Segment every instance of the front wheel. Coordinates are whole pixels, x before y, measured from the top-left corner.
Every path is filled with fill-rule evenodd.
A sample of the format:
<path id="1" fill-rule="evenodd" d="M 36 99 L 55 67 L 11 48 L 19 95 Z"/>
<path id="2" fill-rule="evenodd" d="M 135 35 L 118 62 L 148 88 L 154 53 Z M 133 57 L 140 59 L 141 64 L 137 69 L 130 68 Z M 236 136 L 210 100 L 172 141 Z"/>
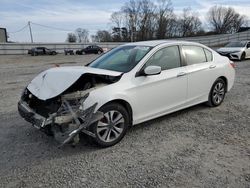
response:
<path id="1" fill-rule="evenodd" d="M 101 120 L 96 123 L 91 127 L 92 131 L 95 135 L 94 141 L 100 146 L 103 147 L 107 147 L 112 146 L 118 143 L 125 135 L 128 128 L 129 122 L 129 115 L 126 109 L 121 105 L 117 103 L 112 103 L 105 105 L 98 110 L 102 112 L 103 112 L 104 116 Z"/>
<path id="2" fill-rule="evenodd" d="M 209 99 L 207 103 L 209 106 L 213 107 L 218 106 L 223 102 L 226 92 L 226 84 L 224 80 L 220 78 L 218 78 L 214 83 L 212 87 L 209 95 Z"/>
<path id="3" fill-rule="evenodd" d="M 247 53 L 243 52 L 240 59 L 241 61 L 245 60 L 246 54 Z"/>

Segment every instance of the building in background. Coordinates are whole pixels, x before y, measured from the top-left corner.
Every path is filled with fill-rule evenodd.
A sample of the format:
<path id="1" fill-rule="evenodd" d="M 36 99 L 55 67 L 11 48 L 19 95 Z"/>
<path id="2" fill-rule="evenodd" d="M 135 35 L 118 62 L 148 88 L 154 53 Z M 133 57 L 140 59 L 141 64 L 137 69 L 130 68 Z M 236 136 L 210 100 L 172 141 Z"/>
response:
<path id="1" fill-rule="evenodd" d="M 7 35 L 6 28 L 0 28 L 0 43 L 6 43 L 7 41 Z"/>

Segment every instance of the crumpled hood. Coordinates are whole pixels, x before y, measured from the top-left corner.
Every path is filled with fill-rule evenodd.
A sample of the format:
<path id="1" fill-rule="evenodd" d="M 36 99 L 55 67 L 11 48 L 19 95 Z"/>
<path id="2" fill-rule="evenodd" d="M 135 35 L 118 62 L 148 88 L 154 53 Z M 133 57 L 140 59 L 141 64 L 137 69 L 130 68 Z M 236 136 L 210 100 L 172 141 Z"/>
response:
<path id="1" fill-rule="evenodd" d="M 122 74 L 121 72 L 111 71 L 107 70 L 88 67 L 82 66 L 74 66 L 70 67 L 57 67 L 49 69 L 45 71 L 44 71 L 34 78 L 28 86 L 28 90 L 34 95 L 38 98 L 42 100 L 46 100 L 57 96 L 64 92 L 67 89 L 73 84 L 84 74 L 90 73 L 91 74 L 103 75 L 114 76 L 118 76 Z"/>
<path id="2" fill-rule="evenodd" d="M 221 52 L 230 52 L 228 53 L 234 52 L 238 52 L 243 50 L 243 47 L 231 47 L 227 48 L 229 47 L 223 47 L 225 48 L 220 48 L 216 51 Z"/>

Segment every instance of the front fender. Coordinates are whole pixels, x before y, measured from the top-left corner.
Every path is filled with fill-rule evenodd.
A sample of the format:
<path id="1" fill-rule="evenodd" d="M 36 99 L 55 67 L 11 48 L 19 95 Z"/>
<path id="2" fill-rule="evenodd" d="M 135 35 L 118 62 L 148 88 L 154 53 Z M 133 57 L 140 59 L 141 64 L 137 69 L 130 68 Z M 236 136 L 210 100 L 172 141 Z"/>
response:
<path id="1" fill-rule="evenodd" d="M 116 92 L 116 89 L 108 86 L 100 88 L 99 88 L 90 92 L 88 98 L 84 101 L 83 108 L 84 110 L 88 108 L 94 104 L 97 103 L 97 105 L 94 111 L 95 112 L 101 107 L 107 103 L 111 101 L 118 100 L 123 100 L 130 104 L 131 108 L 132 107 L 131 102 L 132 104 L 132 100 L 124 93 L 120 92 Z"/>

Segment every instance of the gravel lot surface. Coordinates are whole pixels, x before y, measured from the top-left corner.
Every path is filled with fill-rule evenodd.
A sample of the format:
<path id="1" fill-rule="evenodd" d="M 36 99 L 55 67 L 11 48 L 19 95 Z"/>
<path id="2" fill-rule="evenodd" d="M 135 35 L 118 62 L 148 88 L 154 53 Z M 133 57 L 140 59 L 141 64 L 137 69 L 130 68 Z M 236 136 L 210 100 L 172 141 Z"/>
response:
<path id="1" fill-rule="evenodd" d="M 83 139 L 76 148 L 68 146 L 58 150 L 56 141 L 34 128 L 19 116 L 16 106 L 22 90 L 35 75 L 57 63 L 64 66 L 86 64 L 97 57 L 93 55 L 73 56 L 58 55 L 54 56 L 41 56 L 33 57 L 25 55 L 22 56 L 0 56 L 0 97 L 0 187 L 106 187 L 228 187 L 250 187 L 250 61 L 236 62 L 237 66 L 236 70 L 237 76 L 233 89 L 227 94 L 223 104 L 216 108 L 210 108 L 202 104 L 142 124 L 131 128 L 123 140 L 118 144 L 110 148 L 100 149 L 93 145 L 89 144 Z"/>

